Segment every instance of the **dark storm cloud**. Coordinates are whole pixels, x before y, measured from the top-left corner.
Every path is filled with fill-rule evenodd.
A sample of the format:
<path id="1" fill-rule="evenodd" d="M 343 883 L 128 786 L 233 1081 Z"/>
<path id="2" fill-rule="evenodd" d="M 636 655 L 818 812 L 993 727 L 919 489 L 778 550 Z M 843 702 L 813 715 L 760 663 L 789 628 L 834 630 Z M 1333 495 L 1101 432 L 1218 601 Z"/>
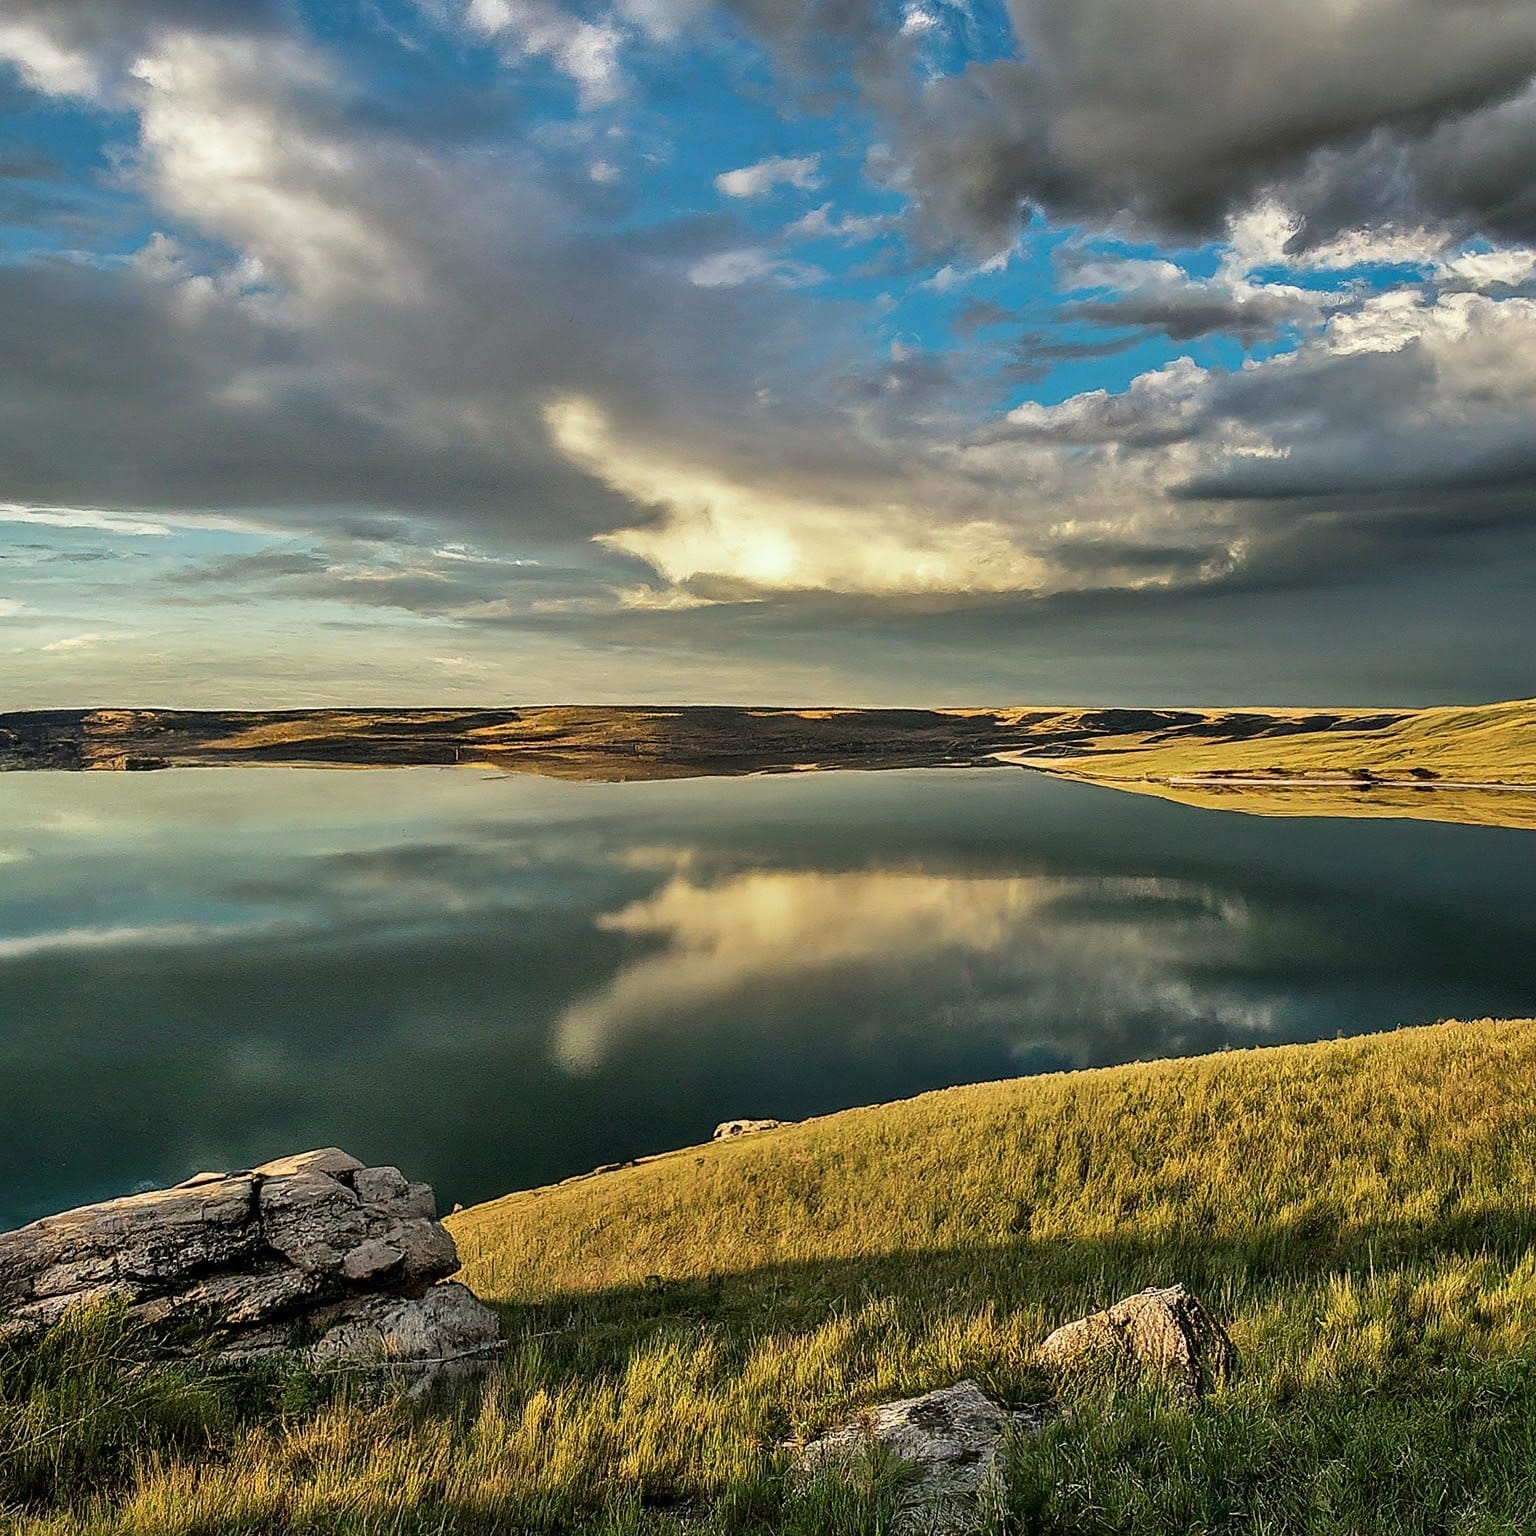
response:
<path id="1" fill-rule="evenodd" d="M 88 53 L 115 65 L 142 45 L 147 36 L 165 27 L 207 32 L 230 31 L 262 31 L 281 27 L 292 14 L 287 0 L 8 0 L 6 13 L 9 20 L 46 22 L 47 30 L 60 46 Z"/>
<path id="2" fill-rule="evenodd" d="M 542 454 L 518 454 L 464 440 L 412 441 L 390 423 L 388 392 L 352 391 L 333 358 L 306 338 L 269 326 L 239 305 L 216 305 L 200 315 L 183 313 L 177 292 L 129 271 L 63 266 L 0 268 L 0 449 L 10 498 L 41 503 L 178 510 L 262 511 L 281 518 L 286 508 L 302 524 L 325 516 L 316 507 L 427 508 L 490 517 L 514 500 L 538 518 L 603 521 L 595 509 L 606 497 Z"/>
<path id="3" fill-rule="evenodd" d="M 1224 216 L 1271 188 L 1292 197 L 1311 222 L 1303 241 L 1383 215 L 1432 217 L 1505 235 L 1530 230 L 1533 115 L 1529 100 L 1515 101 L 1536 72 L 1536 10 L 1525 0 L 1490 0 L 1471 9 L 1434 0 L 1388 0 L 1368 7 L 1314 0 L 1278 7 L 1263 0 L 1015 0 L 1010 8 L 1018 54 L 913 88 L 893 74 L 874 87 L 900 127 L 919 205 L 939 227 L 993 249 L 1006 245 L 1029 208 L 1104 221 L 1126 213 L 1147 226 L 1204 234 L 1219 231 Z"/>
<path id="4" fill-rule="evenodd" d="M 1060 317 L 1067 322 L 1080 322 L 1103 329 L 1131 328 L 1139 333 L 1137 339 L 1159 335 L 1180 343 L 1218 334 L 1229 335 L 1247 345 L 1272 339 L 1286 326 L 1315 318 L 1316 304 L 1284 291 L 1258 290 L 1237 295 L 1192 284 L 1163 293 L 1142 293 L 1107 299 L 1074 301 L 1063 306 Z"/>
<path id="5" fill-rule="evenodd" d="M 1007 359 L 1000 370 L 1002 377 L 1011 382 L 1028 383 L 1042 380 L 1060 363 L 1093 360 L 1119 355 L 1137 344 L 1144 338 L 1142 333 L 1095 340 L 1063 340 L 1049 332 L 1029 332 L 1009 342 Z"/>

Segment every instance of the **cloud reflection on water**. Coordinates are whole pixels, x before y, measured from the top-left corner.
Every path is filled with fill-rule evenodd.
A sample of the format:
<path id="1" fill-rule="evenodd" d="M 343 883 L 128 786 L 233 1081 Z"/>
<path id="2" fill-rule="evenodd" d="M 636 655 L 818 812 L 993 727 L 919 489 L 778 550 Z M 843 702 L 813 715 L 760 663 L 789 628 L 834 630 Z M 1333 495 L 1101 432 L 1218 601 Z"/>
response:
<path id="1" fill-rule="evenodd" d="M 1184 967 L 1221 945 L 1242 946 L 1246 906 L 1198 885 L 1169 879 L 1116 880 L 1038 875 L 1015 877 L 937 875 L 909 869 L 841 872 L 754 870 L 711 883 L 676 873 L 655 893 L 597 919 L 599 929 L 651 944 L 597 990 L 563 1009 L 552 1041 L 556 1059 L 574 1071 L 592 1072 L 627 1036 L 714 1027 L 726 1035 L 743 1016 L 743 1001 L 767 988 L 845 987 L 853 976 L 871 1007 L 907 999 L 885 1015 L 888 1029 L 973 1028 L 1020 1046 L 1063 1042 L 1061 1023 L 1094 1013 L 1104 1026 L 1148 1011 L 1149 1001 L 1172 1024 L 1222 1028 L 1245 1042 L 1274 1029 L 1275 1005 L 1199 993 L 1181 978 Z M 931 999 L 933 1014 L 909 1014 L 914 991 Z M 1132 903 L 1142 920 L 1123 921 Z"/>
<path id="2" fill-rule="evenodd" d="M 146 775 L 8 775 L 0 799 L 0 847 L 30 853 L 0 870 L 0 1225 L 207 1166 L 241 1166 L 301 1145 L 339 1144 L 433 1180 L 446 1200 L 472 1200 L 706 1136 L 716 1121 L 744 1113 L 796 1118 L 963 1081 L 1374 1028 L 1439 1016 L 1529 1012 L 1536 982 L 1528 915 L 1536 906 L 1529 834 L 1419 824 L 1274 822 L 1213 813 L 999 769 L 592 786 L 434 770 L 352 774 L 252 769 Z"/>

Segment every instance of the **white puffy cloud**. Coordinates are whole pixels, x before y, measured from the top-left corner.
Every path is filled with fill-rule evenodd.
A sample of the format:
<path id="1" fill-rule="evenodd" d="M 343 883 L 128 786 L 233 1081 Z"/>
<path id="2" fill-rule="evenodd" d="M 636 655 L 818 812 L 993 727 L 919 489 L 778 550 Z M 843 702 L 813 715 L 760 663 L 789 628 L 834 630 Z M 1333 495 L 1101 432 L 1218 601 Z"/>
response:
<path id="1" fill-rule="evenodd" d="M 61 653 L 72 652 L 96 647 L 105 637 L 101 634 L 94 631 L 66 636 L 40 645 L 37 649 L 43 653 Z"/>
<path id="2" fill-rule="evenodd" d="M 341 135 L 295 133 L 290 107 L 323 100 L 341 88 L 331 63 L 301 44 L 248 37 L 208 38 L 189 33 L 171 33 L 132 65 L 139 111 L 143 171 L 162 207 L 222 236 L 297 291 L 324 301 L 351 287 L 402 289 L 417 277 L 382 222 L 359 205 L 356 190 L 367 173 L 362 149 Z"/>
<path id="3" fill-rule="evenodd" d="M 71 48 L 39 24 L 25 19 L 0 19 L 0 60 L 11 63 L 28 86 L 49 95 L 95 97 L 101 93 L 103 81 L 94 61 L 87 51 Z"/>
<path id="4" fill-rule="evenodd" d="M 1123 393 L 1089 392 L 1052 407 L 1026 403 L 1008 414 L 1006 430 L 1021 440 L 1087 451 L 1107 482 L 1129 452 L 1147 465 L 1160 497 L 1218 502 L 1225 498 L 1338 496 L 1536 476 L 1536 301 L 1461 292 L 1392 290 L 1335 313 L 1294 351 L 1229 372 L 1199 367 L 1187 358 L 1141 376 Z"/>
<path id="5" fill-rule="evenodd" d="M 782 236 L 786 242 L 829 240 L 845 246 L 857 245 L 891 232 L 897 222 L 891 215 L 833 215 L 831 203 L 823 203 L 784 227 Z"/>
<path id="6" fill-rule="evenodd" d="M 735 199 L 755 199 L 765 196 L 782 185 L 801 190 L 811 190 L 820 185 L 820 156 L 814 154 L 802 157 L 771 157 L 747 166 L 719 174 L 714 179 L 715 188 L 724 196 Z"/>
<path id="7" fill-rule="evenodd" d="M 624 94 L 625 84 L 619 57 L 624 40 L 623 30 L 609 22 L 594 22 L 567 12 L 550 0 L 470 0 L 466 13 L 468 25 L 483 36 L 496 40 L 512 59 L 545 58 L 576 84 L 582 108 L 592 109 L 611 104 Z"/>
<path id="8" fill-rule="evenodd" d="M 716 251 L 691 263 L 686 271 L 689 282 L 701 288 L 731 288 L 749 284 L 771 283 L 784 287 L 800 287 L 815 283 L 825 275 L 821 270 L 807 263 L 792 260 L 766 247 L 752 246 Z"/>

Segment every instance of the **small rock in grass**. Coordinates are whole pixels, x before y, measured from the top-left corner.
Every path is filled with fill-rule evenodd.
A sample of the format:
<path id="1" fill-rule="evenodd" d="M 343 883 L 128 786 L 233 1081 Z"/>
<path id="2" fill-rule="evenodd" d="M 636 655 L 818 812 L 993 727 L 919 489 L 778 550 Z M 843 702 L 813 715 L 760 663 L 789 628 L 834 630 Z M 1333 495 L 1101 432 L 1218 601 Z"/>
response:
<path id="1" fill-rule="evenodd" d="M 990 1504 L 1001 1499 L 1003 1474 L 999 1444 L 1010 1420 L 971 1380 L 964 1380 L 951 1387 L 916 1398 L 879 1405 L 838 1426 L 804 1447 L 795 1457 L 790 1472 L 791 1483 L 802 1488 L 817 1474 L 836 1466 L 851 1469 L 877 1450 L 911 1468 L 910 1480 L 902 1486 L 898 1529 L 905 1531 L 961 1531 L 971 1529 Z"/>
<path id="2" fill-rule="evenodd" d="M 713 1140 L 725 1140 L 744 1135 L 780 1128 L 785 1122 L 774 1119 L 738 1119 L 719 1123 L 713 1132 Z"/>
<path id="3" fill-rule="evenodd" d="M 1058 1328 L 1041 1344 L 1037 1357 L 1042 1365 L 1066 1371 L 1082 1367 L 1153 1371 L 1166 1377 L 1177 1387 L 1195 1397 L 1228 1378 L 1236 1361 L 1235 1351 L 1224 1329 L 1180 1283 L 1166 1288 L 1150 1288 L 1107 1309 Z"/>

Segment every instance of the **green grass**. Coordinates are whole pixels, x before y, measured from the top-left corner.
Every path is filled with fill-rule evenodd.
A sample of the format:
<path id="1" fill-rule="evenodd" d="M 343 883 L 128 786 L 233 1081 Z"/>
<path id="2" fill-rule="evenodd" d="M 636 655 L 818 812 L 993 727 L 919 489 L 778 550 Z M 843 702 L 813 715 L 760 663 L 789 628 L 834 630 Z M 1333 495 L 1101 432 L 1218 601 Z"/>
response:
<path id="1" fill-rule="evenodd" d="M 17 1536 L 198 1533 L 695 1532 L 871 1533 L 887 1529 L 900 1473 L 886 1468 L 866 1486 L 785 1491 L 781 1441 L 814 1432 L 857 1406 L 974 1377 L 1004 1401 L 1023 1404 L 1058 1390 L 1031 1365 L 1031 1350 L 1054 1324 L 1149 1284 L 1184 1280 L 1227 1322 L 1243 1363 L 1235 1380 L 1201 1404 L 1094 1383 L 1068 1393 L 1072 1414 L 1010 1449 L 1012 1509 L 989 1529 L 1022 1533 L 1299 1533 L 1488 1536 L 1532 1530 L 1536 1502 L 1536 1023 L 1463 1025 L 970 1087 L 832 1117 L 495 1202 L 452 1218 L 471 1284 L 505 1313 L 508 1361 L 482 1399 L 415 1407 L 296 1377 L 241 1385 L 194 1364 L 145 1373 L 119 1316 L 78 1320 L 45 1351 L 0 1353 L 0 1504 Z"/>

